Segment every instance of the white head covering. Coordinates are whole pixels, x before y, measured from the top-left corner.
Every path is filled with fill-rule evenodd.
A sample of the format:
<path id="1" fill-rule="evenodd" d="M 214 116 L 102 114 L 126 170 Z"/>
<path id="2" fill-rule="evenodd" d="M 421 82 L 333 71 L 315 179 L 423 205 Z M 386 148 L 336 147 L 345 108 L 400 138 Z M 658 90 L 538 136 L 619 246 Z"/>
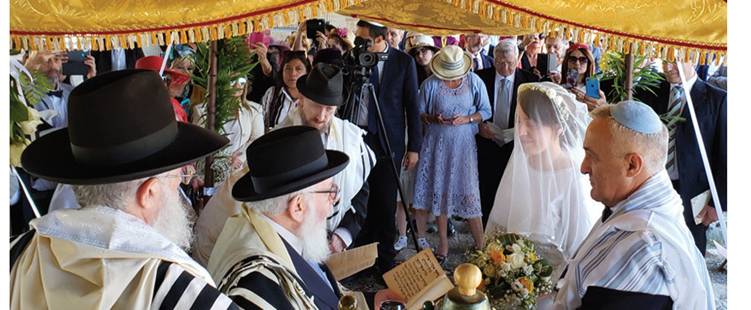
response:
<path id="1" fill-rule="evenodd" d="M 521 84 L 519 88 L 515 122 L 514 149 L 501 181 L 486 229 L 486 234 L 501 231 L 529 234 L 532 239 L 559 247 L 566 258 L 571 257 L 594 223 L 602 209 L 590 196 L 591 187 L 586 176 L 579 172 L 584 155 L 583 146 L 584 135 L 590 119 L 585 105 L 575 100 L 572 94 L 559 85 L 549 82 Z"/>

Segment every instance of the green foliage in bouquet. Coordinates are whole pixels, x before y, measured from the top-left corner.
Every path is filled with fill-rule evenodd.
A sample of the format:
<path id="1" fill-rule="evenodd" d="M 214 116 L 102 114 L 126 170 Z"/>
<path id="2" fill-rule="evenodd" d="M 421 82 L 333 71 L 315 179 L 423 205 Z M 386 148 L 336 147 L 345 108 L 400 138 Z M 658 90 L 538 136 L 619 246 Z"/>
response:
<path id="1" fill-rule="evenodd" d="M 509 233 L 501 233 L 496 235 L 487 237 L 485 246 L 482 250 L 478 250 L 468 253 L 468 262 L 476 265 L 482 270 L 484 279 L 481 287 L 485 292 L 494 308 L 499 309 L 534 309 L 538 296 L 548 293 L 552 290 L 551 274 L 553 273 L 553 268 L 547 261 L 539 257 L 535 249 L 534 243 L 521 235 Z"/>
<path id="2" fill-rule="evenodd" d="M 38 112 L 33 108 L 52 88 L 50 81 L 44 74 L 34 71 L 30 71 L 31 77 L 27 76 L 25 73 L 19 72 L 17 79 L 10 75 L 10 98 L 9 102 L 10 118 L 10 155 L 11 165 L 20 166 L 20 156 L 27 145 L 31 142 L 30 138 L 34 136 L 37 126 L 41 123 Z M 19 93 L 19 84 L 21 90 Z"/>
<path id="3" fill-rule="evenodd" d="M 252 55 L 245 42 L 244 38 L 239 37 L 217 41 L 217 68 L 216 91 L 216 110 L 214 128 L 212 128 L 216 133 L 224 134 L 223 127 L 226 123 L 231 121 L 236 118 L 237 113 L 242 103 L 240 99 L 234 96 L 237 90 L 232 87 L 232 82 L 241 77 L 246 77 L 250 80 L 249 73 L 258 63 L 257 57 Z M 197 49 L 195 55 L 196 72 L 193 77 L 193 83 L 208 90 L 209 68 L 209 43 L 197 44 Z M 206 92 L 204 102 L 208 102 L 208 92 Z"/>
<path id="4" fill-rule="evenodd" d="M 613 80 L 613 88 L 606 96 L 609 102 L 619 102 L 627 99 L 627 90 L 625 86 L 626 74 L 625 57 L 624 53 L 610 51 L 604 54 L 601 60 L 600 65 L 602 71 L 598 75 L 599 80 Z M 659 86 L 660 82 L 665 78 L 647 65 L 648 57 L 635 55 L 633 66 L 633 91 L 646 91 L 655 94 L 653 89 Z"/>

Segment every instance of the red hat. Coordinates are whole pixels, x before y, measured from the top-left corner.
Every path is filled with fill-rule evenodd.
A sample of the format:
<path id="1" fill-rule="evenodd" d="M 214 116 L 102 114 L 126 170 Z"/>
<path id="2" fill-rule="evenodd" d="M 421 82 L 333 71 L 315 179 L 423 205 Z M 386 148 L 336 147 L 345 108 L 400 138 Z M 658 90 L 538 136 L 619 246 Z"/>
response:
<path id="1" fill-rule="evenodd" d="M 164 59 L 160 56 L 146 56 L 148 57 L 143 57 L 137 60 L 135 64 L 135 69 L 143 69 L 150 70 L 158 72 L 161 68 Z M 187 83 L 190 79 L 189 75 L 181 71 L 169 68 L 165 68 L 164 73 L 169 74 L 171 78 L 173 83 L 182 84 Z"/>
<path id="2" fill-rule="evenodd" d="M 568 49 L 567 48 L 567 52 L 580 49 L 589 50 L 589 46 L 585 44 L 577 43 L 575 44 L 570 45 Z"/>

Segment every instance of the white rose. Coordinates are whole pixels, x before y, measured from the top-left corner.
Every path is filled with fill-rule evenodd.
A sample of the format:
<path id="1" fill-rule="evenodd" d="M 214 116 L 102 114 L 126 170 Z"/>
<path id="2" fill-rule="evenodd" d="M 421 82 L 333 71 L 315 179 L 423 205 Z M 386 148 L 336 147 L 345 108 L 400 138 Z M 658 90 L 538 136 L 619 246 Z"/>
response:
<path id="1" fill-rule="evenodd" d="M 506 262 L 501 265 L 501 270 L 503 270 L 505 272 L 509 272 L 512 268 L 510 264 L 511 263 Z"/>
<path id="2" fill-rule="evenodd" d="M 518 253 L 521 252 L 521 248 L 518 244 L 514 243 L 512 246 L 513 251 L 514 253 Z"/>
<path id="3" fill-rule="evenodd" d="M 511 266 L 514 269 L 518 269 L 524 266 L 525 264 L 524 259 L 524 255 L 519 253 L 515 253 L 508 256 Z"/>
<path id="4" fill-rule="evenodd" d="M 526 275 L 530 275 L 532 274 L 534 270 L 533 266 L 529 265 L 523 267 L 523 270 Z"/>

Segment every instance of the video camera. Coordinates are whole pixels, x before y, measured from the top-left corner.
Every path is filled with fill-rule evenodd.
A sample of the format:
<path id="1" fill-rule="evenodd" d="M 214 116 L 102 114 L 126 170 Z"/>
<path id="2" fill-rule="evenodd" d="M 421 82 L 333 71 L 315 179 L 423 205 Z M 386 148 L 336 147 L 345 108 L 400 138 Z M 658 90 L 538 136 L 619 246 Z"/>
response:
<path id="1" fill-rule="evenodd" d="M 357 36 L 354 43 L 354 48 L 344 55 L 344 73 L 348 75 L 353 75 L 355 82 L 359 78 L 369 78 L 371 69 L 377 65 L 379 61 L 385 61 L 389 58 L 387 53 L 381 53 L 369 52 L 368 50 L 372 45 L 372 41 Z"/>

